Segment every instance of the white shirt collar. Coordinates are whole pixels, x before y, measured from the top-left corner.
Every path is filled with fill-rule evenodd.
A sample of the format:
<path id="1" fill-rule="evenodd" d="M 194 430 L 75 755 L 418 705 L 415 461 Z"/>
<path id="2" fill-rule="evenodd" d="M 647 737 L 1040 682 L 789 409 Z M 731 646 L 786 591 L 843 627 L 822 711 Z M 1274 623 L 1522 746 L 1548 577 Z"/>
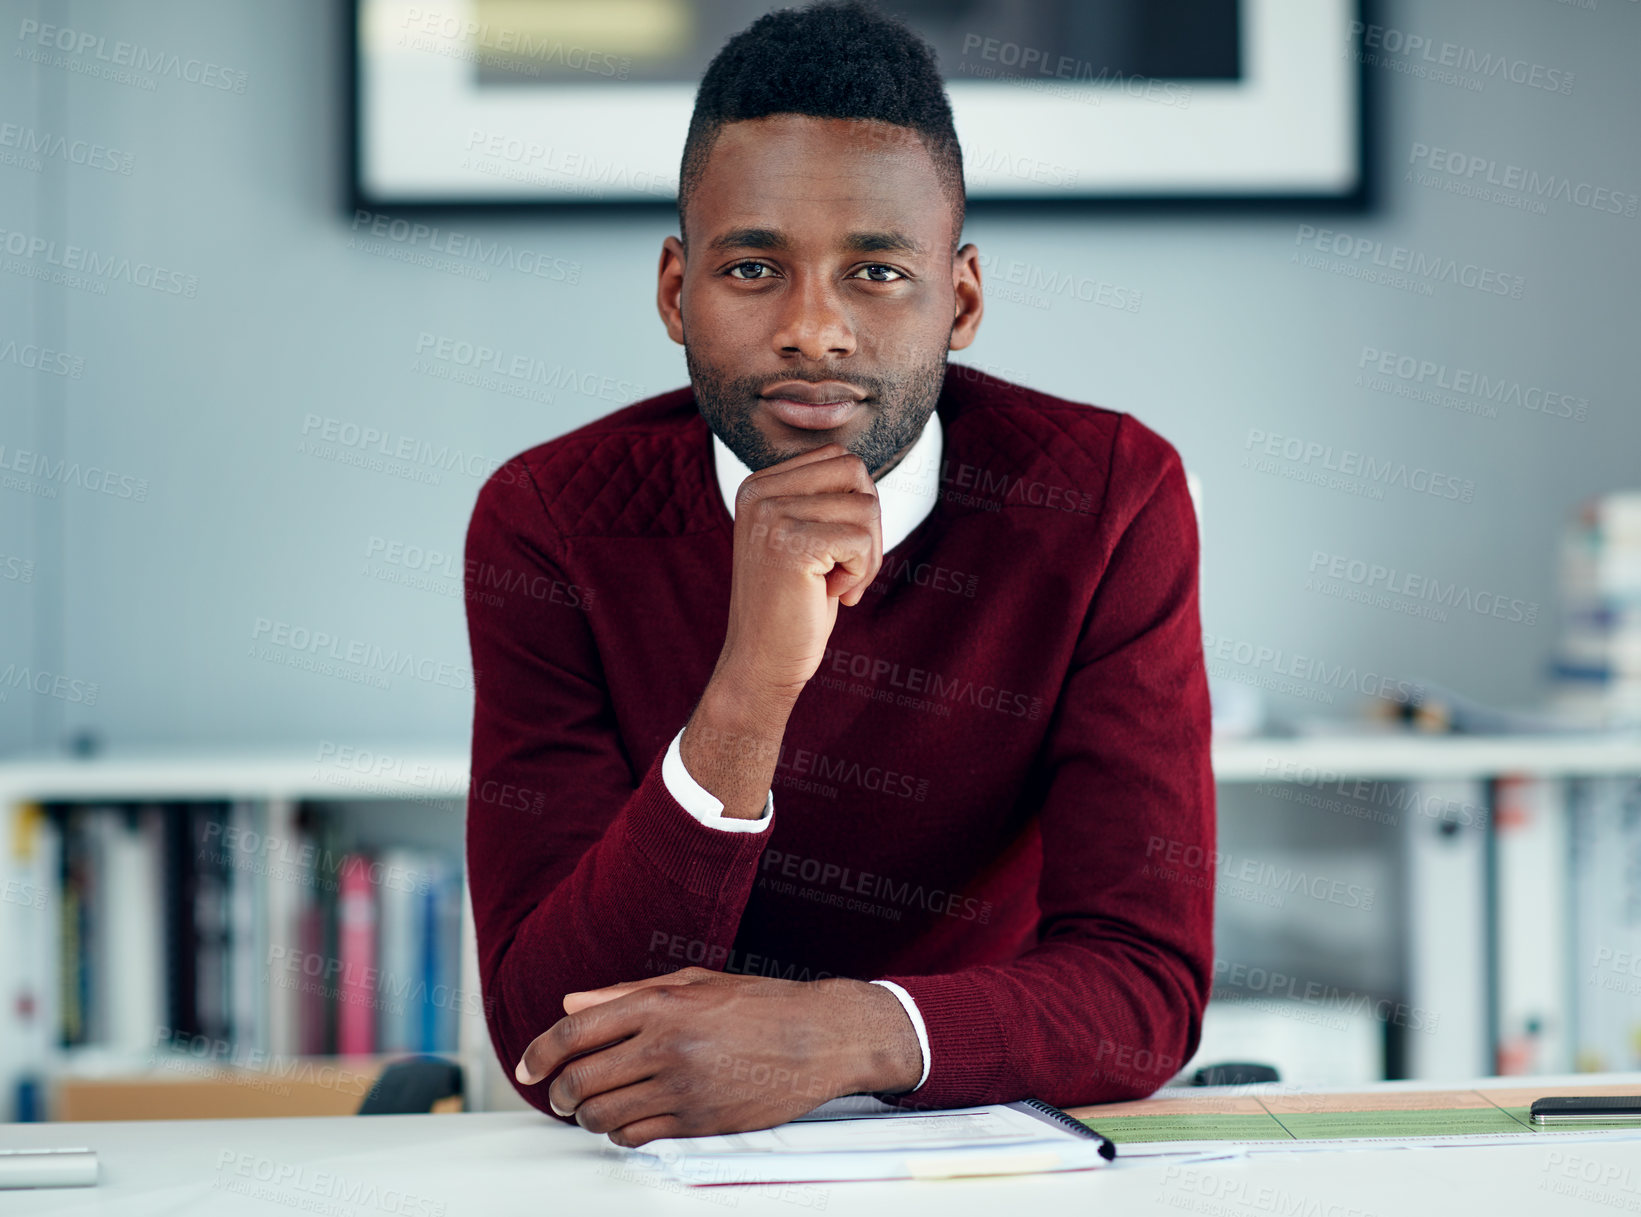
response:
<path id="1" fill-rule="evenodd" d="M 938 497 L 943 434 L 938 413 L 932 413 L 923 431 L 902 460 L 876 483 L 880 504 L 884 551 L 888 552 L 899 544 L 928 516 Z M 734 518 L 736 493 L 740 485 L 752 472 L 713 431 L 714 462 L 717 479 L 729 514 Z"/>

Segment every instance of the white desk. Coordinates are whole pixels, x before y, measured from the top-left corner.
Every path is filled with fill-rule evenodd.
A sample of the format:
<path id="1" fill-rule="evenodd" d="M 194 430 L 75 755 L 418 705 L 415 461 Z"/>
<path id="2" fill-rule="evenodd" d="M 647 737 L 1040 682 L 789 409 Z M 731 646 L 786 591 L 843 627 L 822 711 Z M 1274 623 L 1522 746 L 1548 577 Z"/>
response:
<path id="1" fill-rule="evenodd" d="M 0 1126 L 0 1146 L 90 1146 L 99 1152 L 103 1180 L 96 1188 L 0 1192 L 0 1214 L 117 1214 L 121 1217 L 303 1213 L 377 1217 L 534 1217 L 735 1213 L 937 1214 L 941 1217 L 1019 1217 L 1027 1213 L 1074 1217 L 1156 1213 L 1205 1217 L 1400 1217 L 1404 1214 L 1585 1215 L 1641 1212 L 1641 1143 L 1560 1142 L 1514 1146 L 1367 1152 L 1317 1151 L 1187 1164 L 1133 1159 L 1097 1171 L 994 1179 L 672 1189 L 637 1182 L 622 1172 L 620 1152 L 605 1139 L 532 1113 Z M 1634 1080 L 1637 1075 L 1589 1075 L 1584 1082 Z M 1521 1085 L 1514 1077 L 1477 1085 Z"/>

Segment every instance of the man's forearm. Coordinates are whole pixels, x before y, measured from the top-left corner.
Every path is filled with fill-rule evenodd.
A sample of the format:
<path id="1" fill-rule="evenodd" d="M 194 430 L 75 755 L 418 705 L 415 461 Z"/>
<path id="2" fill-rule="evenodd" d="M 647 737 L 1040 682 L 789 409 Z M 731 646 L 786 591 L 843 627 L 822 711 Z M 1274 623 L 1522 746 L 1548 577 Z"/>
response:
<path id="1" fill-rule="evenodd" d="M 680 745 L 680 755 L 691 777 L 723 804 L 725 816 L 751 820 L 761 817 L 772 782 L 786 726 L 795 698 L 764 693 L 753 693 L 730 682 L 714 679 L 707 687 L 685 727 Z"/>

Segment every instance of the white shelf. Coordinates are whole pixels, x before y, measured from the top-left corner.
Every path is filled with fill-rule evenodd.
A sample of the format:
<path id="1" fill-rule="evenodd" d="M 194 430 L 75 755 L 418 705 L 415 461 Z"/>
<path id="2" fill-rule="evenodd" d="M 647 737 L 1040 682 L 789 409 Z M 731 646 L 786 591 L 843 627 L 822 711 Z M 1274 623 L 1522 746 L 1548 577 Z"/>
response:
<path id="1" fill-rule="evenodd" d="M 185 750 L 119 751 L 89 759 L 24 757 L 0 759 L 0 804 L 27 801 L 222 799 L 362 800 L 367 799 L 462 800 L 468 788 L 468 756 L 463 752 L 412 746 L 390 746 L 376 749 L 357 749 L 340 761 L 333 750 L 322 759 L 319 748 L 276 750 Z"/>
<path id="2" fill-rule="evenodd" d="M 1319 773 L 1361 778 L 1411 781 L 1456 778 L 1479 778 L 1517 773 L 1551 777 L 1641 773 L 1641 735 L 1483 736 L 1355 735 L 1216 741 L 1213 747 L 1214 770 L 1217 782 L 1315 781 Z"/>
<path id="3" fill-rule="evenodd" d="M 321 758 L 321 748 L 244 750 L 168 749 L 115 751 L 95 758 L 27 757 L 0 758 L 0 804 L 29 801 L 279 798 L 302 800 L 461 800 L 467 795 L 469 759 L 465 751 L 391 744 L 338 757 L 334 748 Z M 1527 773 L 1549 777 L 1641 773 L 1641 735 L 1495 736 L 1439 736 L 1343 734 L 1335 736 L 1217 740 L 1213 745 L 1213 768 L 1218 782 L 1316 781 L 1318 773 L 1361 778 L 1411 781 Z"/>

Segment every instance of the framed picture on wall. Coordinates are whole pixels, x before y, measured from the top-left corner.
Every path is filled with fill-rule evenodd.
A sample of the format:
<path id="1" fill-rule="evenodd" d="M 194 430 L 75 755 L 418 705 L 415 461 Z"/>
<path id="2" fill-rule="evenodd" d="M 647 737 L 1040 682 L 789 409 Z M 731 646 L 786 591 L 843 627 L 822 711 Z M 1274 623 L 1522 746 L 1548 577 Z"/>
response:
<path id="1" fill-rule="evenodd" d="M 970 201 L 1361 201 L 1365 195 L 1363 71 L 1357 51 L 1359 0 L 882 0 L 934 46 L 953 106 Z M 351 170 L 355 206 L 377 208 L 671 203 L 697 81 L 720 46 L 759 15 L 797 0 L 354 0 L 350 19 L 353 116 Z"/>

